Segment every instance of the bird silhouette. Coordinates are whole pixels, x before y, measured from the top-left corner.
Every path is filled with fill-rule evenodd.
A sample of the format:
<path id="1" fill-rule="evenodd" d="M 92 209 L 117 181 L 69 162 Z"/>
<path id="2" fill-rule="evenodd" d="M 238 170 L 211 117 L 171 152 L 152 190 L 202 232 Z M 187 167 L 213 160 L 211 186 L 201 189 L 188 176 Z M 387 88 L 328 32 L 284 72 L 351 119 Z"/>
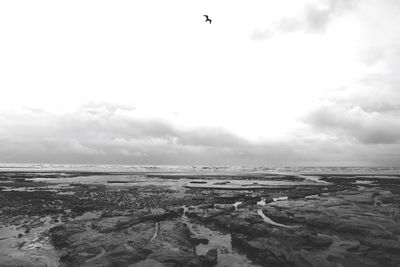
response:
<path id="1" fill-rule="evenodd" d="M 209 22 L 211 25 L 212 20 L 207 16 L 209 15 L 202 15 L 206 17 L 206 18 L 205 22 Z"/>

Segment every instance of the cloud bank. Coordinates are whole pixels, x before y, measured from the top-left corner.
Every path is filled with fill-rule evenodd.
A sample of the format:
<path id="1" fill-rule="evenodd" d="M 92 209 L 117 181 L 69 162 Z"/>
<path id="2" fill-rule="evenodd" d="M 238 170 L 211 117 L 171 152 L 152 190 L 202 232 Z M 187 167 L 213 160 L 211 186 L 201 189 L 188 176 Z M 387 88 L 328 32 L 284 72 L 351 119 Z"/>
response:
<path id="1" fill-rule="evenodd" d="M 311 113 L 306 120 L 308 122 L 315 127 L 332 135 L 341 135 L 351 137 L 364 144 L 395 144 L 399 143 L 400 137 L 400 123 L 398 115 L 389 115 L 377 112 L 367 112 L 360 107 L 359 106 L 346 108 L 345 107 L 333 104 L 329 104 L 320 107 Z"/>
<path id="2" fill-rule="evenodd" d="M 111 163 L 134 164 L 209 164 L 292 165 L 324 165 L 328 164 L 353 165 L 363 165 L 384 163 L 390 163 L 400 157 L 397 151 L 391 161 L 386 159 L 387 149 L 368 148 L 364 145 L 397 143 L 399 139 L 399 123 L 382 119 L 379 115 L 366 113 L 360 109 L 343 110 L 329 105 L 310 114 L 306 121 L 318 130 L 309 129 L 310 135 L 305 134 L 300 137 L 293 137 L 284 141 L 251 141 L 222 128 L 212 127 L 197 127 L 183 130 L 167 120 L 142 118 L 138 116 L 136 108 L 104 103 L 92 103 L 81 107 L 70 113 L 54 114 L 45 110 L 27 109 L 18 112 L 12 111 L 2 112 L 0 116 L 0 161 L 5 162 L 74 163 Z M 321 130 L 332 133 L 321 137 L 316 134 Z M 360 152 L 376 150 L 373 155 Z M 347 139 L 348 135 L 358 140 Z"/>

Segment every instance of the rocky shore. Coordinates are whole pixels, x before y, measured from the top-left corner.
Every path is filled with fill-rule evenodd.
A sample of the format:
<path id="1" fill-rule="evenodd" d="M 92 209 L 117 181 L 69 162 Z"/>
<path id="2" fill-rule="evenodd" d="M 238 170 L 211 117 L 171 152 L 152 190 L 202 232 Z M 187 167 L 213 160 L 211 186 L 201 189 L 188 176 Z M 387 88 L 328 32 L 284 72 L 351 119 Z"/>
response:
<path id="1" fill-rule="evenodd" d="M 118 176 L 113 180 L 107 180 L 110 174 L 88 173 L 55 173 L 49 174 L 15 173 L 0 173 L 0 266 L 235 266 L 297 266 L 301 267 L 338 266 L 350 267 L 359 266 L 400 266 L 400 180 L 399 176 L 380 177 L 320 175 L 309 177 L 299 175 L 275 176 L 262 175 L 193 177 L 181 175 L 164 175 Z M 75 182 L 75 178 L 101 176 L 101 184 L 96 179 Z M 273 181 L 273 187 L 265 181 Z"/>

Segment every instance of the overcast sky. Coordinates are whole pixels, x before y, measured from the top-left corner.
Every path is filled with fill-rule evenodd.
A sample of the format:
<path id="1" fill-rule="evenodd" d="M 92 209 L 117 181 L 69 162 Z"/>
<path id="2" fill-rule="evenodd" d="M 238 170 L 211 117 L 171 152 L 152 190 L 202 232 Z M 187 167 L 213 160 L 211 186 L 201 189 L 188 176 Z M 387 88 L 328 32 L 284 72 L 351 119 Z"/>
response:
<path id="1" fill-rule="evenodd" d="M 399 166 L 400 160 L 400 0 L 250 0 L 206 0 L 86 1 L 25 1 L 0 1 L 0 162 L 51 163 L 192 164 L 309 165 L 380 165 Z M 204 13 L 212 19 L 212 25 L 205 22 Z"/>

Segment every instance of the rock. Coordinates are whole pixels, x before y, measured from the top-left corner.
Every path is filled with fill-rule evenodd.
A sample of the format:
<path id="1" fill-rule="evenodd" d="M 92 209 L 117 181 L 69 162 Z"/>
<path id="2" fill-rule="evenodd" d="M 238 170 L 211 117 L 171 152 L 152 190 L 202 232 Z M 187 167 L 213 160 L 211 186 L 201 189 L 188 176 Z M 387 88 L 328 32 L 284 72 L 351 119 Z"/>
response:
<path id="1" fill-rule="evenodd" d="M 211 267 L 216 265 L 217 263 L 217 256 L 218 254 L 217 249 L 210 249 L 206 254 L 206 255 L 202 257 L 203 266 L 206 267 Z"/>
<path id="2" fill-rule="evenodd" d="M 264 263 L 268 266 L 275 267 L 281 266 L 284 267 L 294 267 L 296 266 L 290 258 L 289 254 L 283 246 L 279 242 L 261 237 L 260 237 L 249 240 L 250 241 L 244 240 L 241 241 L 245 248 L 248 256 L 253 259 L 257 262 Z"/>
<path id="3" fill-rule="evenodd" d="M 114 249 L 111 252 L 104 256 L 104 259 L 99 258 L 99 261 L 102 262 L 106 261 L 111 263 L 111 266 L 126 266 L 144 260 L 147 255 L 146 255 L 140 252 L 143 252 L 139 250 L 133 250 L 129 249 L 129 250 L 122 246 L 119 247 Z"/>
<path id="4" fill-rule="evenodd" d="M 399 254 L 400 252 L 400 242 L 397 240 L 392 240 L 377 238 L 370 238 L 362 242 L 362 244 L 370 247 L 375 250 L 383 250 L 390 253 L 395 254 Z"/>
<path id="5" fill-rule="evenodd" d="M 315 228 L 329 229 L 333 229 L 336 227 L 342 227 L 341 223 L 339 222 L 337 218 L 334 217 L 316 213 L 317 214 L 308 214 L 308 215 L 304 217 L 308 226 Z"/>
<path id="6" fill-rule="evenodd" d="M 242 203 L 238 205 L 238 208 L 242 208 L 250 205 L 256 205 L 257 203 L 257 202 L 261 201 L 261 197 L 253 197 L 253 198 L 242 201 Z"/>
<path id="7" fill-rule="evenodd" d="M 188 262 L 197 257 L 194 252 L 194 246 L 190 241 L 190 237 L 191 233 L 185 224 L 173 221 L 161 221 L 156 224 L 151 220 L 147 219 L 143 222 L 127 217 L 117 217 L 99 219 L 94 223 L 90 224 L 83 222 L 72 222 L 62 225 L 54 227 L 49 231 L 51 235 L 51 239 L 56 248 L 66 248 L 70 252 L 64 256 L 62 260 L 67 266 L 128 266 L 147 259 L 159 262 L 165 265 L 174 266 L 186 266 Z M 115 224 L 119 225 L 124 224 L 123 230 L 116 230 Z M 104 231 L 104 229 L 114 229 L 111 231 Z M 132 220 L 137 223 L 131 224 Z"/>
<path id="8" fill-rule="evenodd" d="M 224 210 L 221 210 L 207 209 L 205 213 L 203 215 L 202 219 L 204 220 L 208 220 L 216 216 L 218 216 L 222 214 L 224 214 L 228 211 Z"/>
<path id="9" fill-rule="evenodd" d="M 342 266 L 347 267 L 373 267 L 380 266 L 375 262 L 371 262 L 370 260 L 361 258 L 354 255 L 350 255 L 346 257 L 345 258 L 342 262 Z"/>
<path id="10" fill-rule="evenodd" d="M 59 225 L 52 228 L 49 231 L 51 241 L 55 247 L 59 249 L 62 248 L 67 247 L 70 245 L 71 241 L 70 239 L 73 235 L 81 233 L 85 231 L 85 228 L 79 225 L 72 224 L 69 228 L 65 225 Z"/>
<path id="11" fill-rule="evenodd" d="M 170 263 L 178 264 L 178 266 L 186 266 L 188 262 L 195 258 L 196 256 L 194 252 L 194 245 L 190 241 L 191 233 L 185 224 L 179 222 L 171 221 L 165 221 L 160 223 L 158 235 L 147 247 L 153 250 L 152 254 L 147 257 L 158 261 L 162 263 Z M 139 243 L 134 246 L 142 246 L 144 245 Z"/>
<path id="12" fill-rule="evenodd" d="M 263 222 L 263 220 L 256 212 L 250 211 L 243 211 L 243 212 L 239 214 L 236 218 L 240 220 L 244 220 L 249 223 L 254 224 L 258 223 Z"/>
<path id="13" fill-rule="evenodd" d="M 180 207 L 167 207 L 166 210 L 167 212 L 175 214 L 177 216 L 179 216 L 183 214 L 184 210 L 184 208 Z"/>
<path id="14" fill-rule="evenodd" d="M 262 222 L 263 223 L 259 223 L 252 225 L 250 232 L 249 230 L 249 235 L 253 237 L 260 236 L 264 236 L 264 237 L 273 235 L 277 230 L 270 224 L 269 224 Z"/>
<path id="15" fill-rule="evenodd" d="M 31 228 L 34 233 L 36 228 L 54 224 L 61 217 L 62 224 L 48 231 L 50 240 L 59 251 L 61 266 L 166 266 L 175 267 L 190 266 L 195 267 L 214 266 L 217 261 L 217 250 L 211 251 L 202 257 L 195 254 L 195 245 L 209 243 L 214 248 L 214 239 L 202 234 L 205 238 L 194 238 L 183 221 L 188 220 L 185 216 L 179 221 L 174 218 L 183 214 L 182 205 L 191 206 L 187 214 L 191 223 L 196 223 L 209 228 L 212 236 L 218 227 L 222 234 L 231 233 L 233 248 L 244 253 L 257 264 L 264 266 L 306 267 L 341 266 L 400 266 L 399 224 L 400 218 L 400 179 L 374 179 L 375 184 L 369 188 L 358 188 L 353 177 L 337 177 L 331 180 L 329 175 L 322 175 L 322 179 L 337 184 L 324 187 L 314 186 L 297 186 L 290 189 L 276 188 L 251 191 L 203 190 L 187 190 L 184 197 L 169 192 L 157 186 L 122 189 L 108 189 L 104 187 L 74 185 L 73 194 L 59 194 L 52 192 L 1 192 L 0 203 L 1 223 L 6 226 L 17 226 L 14 236 L 16 246 L 12 249 L 25 248 L 33 234 L 17 239 L 18 234 Z M 101 218 L 86 217 L 82 220 L 71 221 L 72 217 L 89 210 L 103 211 Z M 290 200 L 273 202 L 272 197 L 288 196 Z M 255 205 L 264 195 L 269 194 L 265 201 L 274 203 Z M 43 226 L 44 216 L 52 213 L 51 219 Z M 258 209 L 262 210 L 267 218 L 257 214 Z M 236 211 L 232 204 L 242 202 Z M 19 249 L 18 253 L 24 253 L 24 249 Z M 61 188 L 59 192 L 70 190 Z M 0 255 L 1 264 L 4 256 Z M 306 195 L 314 197 L 305 199 Z M 271 223 L 268 218 L 277 223 Z"/>
<path id="16" fill-rule="evenodd" d="M 217 263 L 217 255 L 218 253 L 216 249 L 211 249 L 205 254 L 207 255 L 202 255 L 192 260 L 188 263 L 188 267 L 212 267 L 216 265 Z"/>
<path id="17" fill-rule="evenodd" d="M 227 228 L 232 219 L 232 217 L 233 216 L 224 214 L 222 215 L 216 216 L 213 218 L 213 222 L 218 226 L 223 228 Z"/>
<path id="18" fill-rule="evenodd" d="M 101 233 L 107 233 L 115 231 L 118 232 L 140 222 L 140 219 L 136 217 L 119 216 L 117 217 L 106 217 L 100 220 L 95 221 L 91 224 L 92 228 L 100 232 Z"/>
<path id="19" fill-rule="evenodd" d="M 352 194 L 350 195 L 343 195 L 342 198 L 347 201 L 359 203 L 364 204 L 373 204 L 373 201 L 372 194 Z"/>
<path id="20" fill-rule="evenodd" d="M 324 236 L 308 233 L 303 234 L 299 235 L 299 240 L 301 237 L 302 241 L 301 240 L 302 245 L 304 245 L 319 249 L 324 248 L 329 246 L 333 243 L 332 239 L 326 236 Z"/>
<path id="21" fill-rule="evenodd" d="M 190 240 L 193 244 L 194 245 L 196 246 L 200 244 L 208 244 L 209 242 L 209 240 L 205 238 L 197 238 L 194 237 L 190 238 Z"/>
<path id="22" fill-rule="evenodd" d="M 233 211 L 235 210 L 235 206 L 234 208 L 233 204 L 214 204 L 214 208 L 217 209 L 227 211 Z"/>
<path id="23" fill-rule="evenodd" d="M 375 197 L 376 195 L 376 199 L 385 204 L 394 203 L 396 203 L 398 196 L 397 197 L 394 195 L 389 191 L 381 191 L 377 192 L 373 192 L 376 193 L 372 196 Z"/>
<path id="24" fill-rule="evenodd" d="M 219 195 L 214 197 L 214 201 L 217 203 L 224 203 L 226 204 L 231 203 L 231 204 L 235 203 L 235 202 L 240 200 L 246 198 L 246 195 L 241 193 L 233 192 L 229 193 L 226 193 L 222 195 Z"/>
<path id="25" fill-rule="evenodd" d="M 170 210 L 171 211 L 156 213 L 151 213 L 143 214 L 143 212 L 130 216 L 105 217 L 101 220 L 96 221 L 92 223 L 92 228 L 97 230 L 102 233 L 106 233 L 114 231 L 120 231 L 127 228 L 131 227 L 131 226 L 139 223 L 148 221 L 157 222 L 161 221 L 178 216 L 179 215 L 177 212 Z"/>
<path id="26" fill-rule="evenodd" d="M 238 233 L 242 233 L 251 234 L 251 225 L 250 223 L 243 220 L 233 220 L 229 222 L 227 222 L 227 228 L 231 230 Z"/>
<path id="27" fill-rule="evenodd" d="M 129 265 L 129 267 L 164 267 L 165 265 L 157 261 L 150 259 L 146 259 L 133 264 Z"/>
<path id="28" fill-rule="evenodd" d="M 47 267 L 47 266 L 46 262 L 38 260 L 34 258 L 27 258 L 23 259 L 7 256 L 2 253 L 0 255 L 0 266 L 5 267 Z"/>
<path id="29" fill-rule="evenodd" d="M 214 204 L 212 203 L 207 203 L 209 204 L 199 205 L 198 208 L 201 209 L 214 209 Z"/>
<path id="30" fill-rule="evenodd" d="M 189 262 L 187 266 L 190 267 L 201 267 L 203 266 L 200 257 L 196 257 L 198 258 L 193 259 Z"/>
<path id="31" fill-rule="evenodd" d="M 190 218 L 195 218 L 199 219 L 202 218 L 205 212 L 203 209 L 199 209 L 195 210 L 190 210 L 186 211 L 185 215 Z"/>
<path id="32" fill-rule="evenodd" d="M 107 210 L 102 212 L 100 218 L 114 217 L 128 215 L 123 212 L 115 210 Z"/>
<path id="33" fill-rule="evenodd" d="M 168 212 L 155 213 L 147 214 L 143 216 L 140 220 L 141 221 L 153 221 L 157 222 L 171 218 L 175 217 L 179 215 L 179 213 L 172 211 L 166 211 Z"/>
<path id="34" fill-rule="evenodd" d="M 308 239 L 310 243 L 311 244 L 317 248 L 322 248 L 330 246 L 333 242 L 334 241 L 330 238 L 326 236 L 316 235 L 310 235 L 308 238 Z"/>
<path id="35" fill-rule="evenodd" d="M 85 212 L 90 211 L 94 209 L 95 209 L 95 207 L 88 205 L 87 206 L 83 205 L 76 205 L 71 208 L 72 211 L 77 213 L 80 214 L 84 213 Z"/>
<path id="36" fill-rule="evenodd" d="M 187 217 L 192 218 L 199 219 L 197 220 L 207 221 L 214 217 L 218 216 L 227 212 L 224 210 L 205 209 L 197 209 L 195 210 L 190 210 L 185 213 Z"/>
<path id="37" fill-rule="evenodd" d="M 249 240 L 249 237 L 243 234 L 237 233 L 232 233 L 231 235 L 232 241 L 232 245 L 235 247 L 237 247 L 245 251 L 246 251 L 247 247 L 247 244 Z"/>
<path id="38" fill-rule="evenodd" d="M 294 264 L 295 262 L 296 267 L 314 267 L 314 265 L 308 261 L 306 257 L 304 257 L 303 253 L 295 253 L 294 257 L 293 258 Z"/>
<path id="39" fill-rule="evenodd" d="M 339 232 L 350 234 L 355 235 L 353 234 L 360 235 L 364 235 L 368 236 L 369 232 L 370 234 L 371 229 L 368 224 L 363 224 L 359 222 L 345 221 L 347 222 L 343 222 L 335 227 L 334 229 Z"/>

